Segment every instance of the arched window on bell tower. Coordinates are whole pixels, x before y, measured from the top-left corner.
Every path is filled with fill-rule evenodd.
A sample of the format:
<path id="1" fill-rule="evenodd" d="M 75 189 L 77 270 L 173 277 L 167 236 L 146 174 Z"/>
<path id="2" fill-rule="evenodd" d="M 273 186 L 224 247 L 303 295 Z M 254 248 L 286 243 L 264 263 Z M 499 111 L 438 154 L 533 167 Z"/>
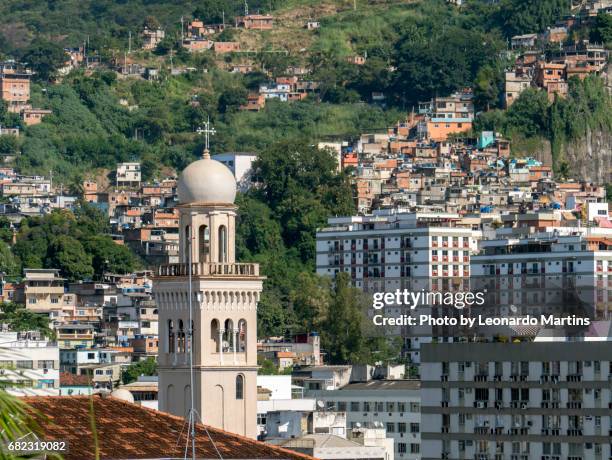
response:
<path id="1" fill-rule="evenodd" d="M 170 318 L 168 321 L 168 337 L 167 352 L 170 353 L 174 353 L 175 351 L 175 343 L 174 324 L 173 322 Z"/>
<path id="2" fill-rule="evenodd" d="M 199 262 L 205 262 L 209 261 L 210 239 L 210 234 L 208 226 L 204 225 L 200 225 L 198 232 L 199 252 Z"/>
<path id="3" fill-rule="evenodd" d="M 211 341 L 212 349 L 214 353 L 220 353 L 220 328 L 218 319 L 212 319 L 210 329 L 211 335 L 210 337 Z"/>
<path id="4" fill-rule="evenodd" d="M 227 263 L 227 230 L 226 226 L 222 225 L 218 227 L 218 262 L 223 263 Z"/>
<path id="5" fill-rule="evenodd" d="M 244 377 L 241 373 L 236 376 L 235 387 L 235 396 L 237 400 L 241 400 L 244 399 Z"/>

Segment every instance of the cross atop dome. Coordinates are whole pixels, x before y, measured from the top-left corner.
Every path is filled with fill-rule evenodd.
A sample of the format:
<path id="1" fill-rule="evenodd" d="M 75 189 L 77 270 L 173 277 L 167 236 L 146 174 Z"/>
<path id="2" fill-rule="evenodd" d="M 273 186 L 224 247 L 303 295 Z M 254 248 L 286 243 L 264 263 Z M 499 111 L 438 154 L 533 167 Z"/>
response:
<path id="1" fill-rule="evenodd" d="M 198 127 L 195 132 L 199 134 L 204 134 L 205 138 L 205 147 L 203 153 L 203 159 L 210 159 L 210 136 L 216 134 L 216 130 L 211 124 L 209 117 L 208 117 L 207 121 L 203 123 L 203 127 Z"/>

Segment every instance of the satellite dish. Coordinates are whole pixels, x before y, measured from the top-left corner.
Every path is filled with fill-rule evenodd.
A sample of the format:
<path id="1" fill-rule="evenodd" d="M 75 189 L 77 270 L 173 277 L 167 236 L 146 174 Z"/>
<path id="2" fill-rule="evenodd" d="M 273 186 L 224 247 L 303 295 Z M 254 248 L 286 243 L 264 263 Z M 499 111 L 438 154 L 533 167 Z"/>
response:
<path id="1" fill-rule="evenodd" d="M 360 422 L 355 423 L 354 427 L 358 429 L 362 426 Z"/>
<path id="2" fill-rule="evenodd" d="M 318 408 L 323 409 L 325 407 L 325 403 L 322 401 L 320 400 L 316 402 Z"/>

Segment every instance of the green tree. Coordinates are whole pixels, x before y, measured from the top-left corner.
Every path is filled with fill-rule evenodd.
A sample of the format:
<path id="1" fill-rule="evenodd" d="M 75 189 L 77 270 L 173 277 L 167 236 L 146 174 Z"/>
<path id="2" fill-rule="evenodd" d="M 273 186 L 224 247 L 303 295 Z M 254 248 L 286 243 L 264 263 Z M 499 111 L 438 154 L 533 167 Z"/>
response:
<path id="1" fill-rule="evenodd" d="M 475 79 L 480 68 L 495 61 L 502 45 L 499 41 L 476 30 L 466 30 L 456 27 L 450 27 L 438 33 L 429 39 L 416 42 L 412 40 L 399 40 L 396 47 L 394 60 L 397 68 L 392 86 L 396 96 L 403 103 L 414 105 L 418 102 L 436 96 L 444 96 L 460 88 L 471 85 Z"/>
<path id="2" fill-rule="evenodd" d="M 0 138 L 0 155 L 14 155 L 18 153 L 18 147 L 19 145 L 17 136 L 3 135 Z"/>
<path id="3" fill-rule="evenodd" d="M 590 29 L 590 40 L 594 42 L 601 43 L 608 45 L 612 44 L 612 15 L 611 15 L 602 11 L 598 13 L 593 25 Z"/>
<path id="4" fill-rule="evenodd" d="M 236 86 L 238 87 L 229 88 L 221 93 L 219 97 L 219 111 L 223 114 L 237 111 L 240 107 L 240 106 L 245 104 L 247 99 L 247 90 L 242 86 Z"/>
<path id="5" fill-rule="evenodd" d="M 76 281 L 89 278 L 94 274 L 94 270 L 92 266 L 92 257 L 85 250 L 81 242 L 73 237 L 66 235 L 62 235 L 52 240 L 47 252 L 46 266 L 60 269 L 61 274 L 71 281 Z"/>
<path id="6" fill-rule="evenodd" d="M 154 358 L 150 357 L 146 359 L 130 365 L 122 371 L 121 379 L 123 384 L 128 384 L 133 382 L 137 380 L 139 376 L 152 376 L 157 375 L 157 362 Z"/>
<path id="7" fill-rule="evenodd" d="M 87 253 L 92 255 L 92 265 L 96 275 L 102 275 L 105 271 L 109 272 L 122 274 L 134 271 L 138 265 L 137 259 L 131 251 L 125 246 L 115 243 L 109 235 L 98 235 L 87 239 L 84 243 L 84 247 Z"/>
<path id="8" fill-rule="evenodd" d="M 507 37 L 528 33 L 539 33 L 559 19 L 570 12 L 571 4 L 571 0 L 539 0 L 535 2 L 528 0 L 502 0 L 498 7 L 496 21 L 501 27 Z"/>
<path id="9" fill-rule="evenodd" d="M 498 107 L 500 100 L 500 87 L 503 82 L 503 76 L 501 72 L 491 65 L 485 65 L 479 69 L 474 82 L 474 97 L 476 105 L 481 109 L 488 110 L 493 107 Z"/>
<path id="10" fill-rule="evenodd" d="M 54 337 L 54 332 L 50 327 L 48 315 L 44 314 L 35 313 L 30 310 L 26 309 L 23 305 L 9 302 L 3 304 L 0 313 L 0 322 L 8 325 L 10 331 L 38 331 L 44 336 L 50 338 Z"/>
<path id="11" fill-rule="evenodd" d="M 322 331 L 323 348 L 328 352 L 329 362 L 335 364 L 360 363 L 364 362 L 364 354 L 366 350 L 366 340 L 364 336 L 362 324 L 365 318 L 365 310 L 367 302 L 363 293 L 355 288 L 351 287 L 349 275 L 343 272 L 336 276 L 332 297 L 325 327 Z"/>
<path id="12" fill-rule="evenodd" d="M 548 126 L 548 97 L 546 92 L 530 88 L 522 92 L 507 112 L 508 129 L 520 133 L 526 137 L 532 137 L 538 135 L 546 135 Z"/>
<path id="13" fill-rule="evenodd" d="M 4 242 L 0 240 L 0 271 L 6 274 L 11 275 L 19 275 L 19 264 L 12 252 L 9 246 Z"/>
<path id="14" fill-rule="evenodd" d="M 66 54 L 62 46 L 52 42 L 47 41 L 41 38 L 36 38 L 25 50 L 22 56 L 22 60 L 35 72 L 35 78 L 44 81 L 49 81 L 55 74 L 58 68 L 66 62 Z"/>

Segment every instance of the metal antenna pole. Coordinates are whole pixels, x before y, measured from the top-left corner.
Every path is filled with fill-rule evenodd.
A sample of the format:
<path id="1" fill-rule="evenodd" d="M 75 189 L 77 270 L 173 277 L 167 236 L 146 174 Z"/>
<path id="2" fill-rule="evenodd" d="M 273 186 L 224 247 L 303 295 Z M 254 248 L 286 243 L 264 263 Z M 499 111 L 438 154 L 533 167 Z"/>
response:
<path id="1" fill-rule="evenodd" d="M 195 427 L 199 414 L 195 408 L 194 397 L 194 380 L 193 351 L 194 347 L 193 324 L 193 290 L 192 286 L 193 268 L 192 262 L 193 258 L 193 252 L 192 254 L 194 236 L 193 235 L 193 226 L 190 225 L 189 237 L 187 242 L 188 248 L 188 283 L 189 295 L 188 299 L 189 317 L 188 333 L 189 341 L 189 356 L 190 378 L 190 397 L 191 401 L 188 419 L 187 438 L 184 454 L 184 460 L 188 458 L 189 441 L 191 437 L 191 459 L 196 460 L 195 434 Z M 214 449 L 220 460 L 224 460 L 209 432 L 204 424 L 204 429 Z"/>
<path id="2" fill-rule="evenodd" d="M 192 260 L 193 256 L 192 252 L 193 248 L 193 225 L 190 225 L 190 232 L 188 246 L 189 246 L 188 261 L 188 276 L 189 298 L 188 302 L 189 314 L 189 351 L 190 381 L 190 385 L 191 401 L 189 419 L 191 440 L 192 456 L 192 460 L 196 460 L 195 445 L 195 424 L 194 389 L 193 347 L 194 349 L 193 336 L 193 316 L 192 312 L 193 304 L 192 275 Z"/>

